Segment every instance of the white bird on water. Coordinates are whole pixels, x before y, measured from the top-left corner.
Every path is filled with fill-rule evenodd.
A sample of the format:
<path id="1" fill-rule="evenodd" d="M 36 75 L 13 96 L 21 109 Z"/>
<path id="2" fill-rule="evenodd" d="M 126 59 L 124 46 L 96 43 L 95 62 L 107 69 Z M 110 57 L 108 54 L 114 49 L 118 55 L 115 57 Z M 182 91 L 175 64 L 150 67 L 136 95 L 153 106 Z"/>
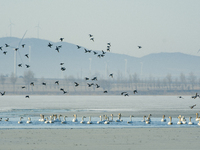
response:
<path id="1" fill-rule="evenodd" d="M 52 115 L 54 116 L 54 122 L 61 122 L 61 121 L 60 117 L 63 115 L 59 114 L 58 117 L 57 119 L 57 114 Z"/>
<path id="2" fill-rule="evenodd" d="M 43 122 L 47 120 L 44 118 L 44 115 L 40 114 L 41 119 L 40 117 L 39 121 Z"/>
<path id="3" fill-rule="evenodd" d="M 111 118 L 112 117 L 110 121 L 111 122 L 113 122 L 113 114 L 111 114 Z"/>
<path id="4" fill-rule="evenodd" d="M 110 124 L 109 117 L 107 117 L 107 120 L 103 123 L 106 124 Z"/>
<path id="5" fill-rule="evenodd" d="M 172 119 L 171 115 L 170 117 L 169 115 L 170 121 L 169 120 L 168 125 L 172 125 L 173 124 Z"/>
<path id="6" fill-rule="evenodd" d="M 45 120 L 46 120 L 44 123 L 48 124 L 49 122 L 48 118 L 47 116 Z"/>
<path id="7" fill-rule="evenodd" d="M 66 124 L 67 123 L 66 118 L 68 116 L 64 116 L 63 119 L 64 120 L 60 122 L 63 124 Z"/>
<path id="8" fill-rule="evenodd" d="M 91 117 L 89 115 L 89 122 L 88 120 L 87 124 L 92 124 Z"/>
<path id="9" fill-rule="evenodd" d="M 53 116 L 50 116 L 49 124 L 50 123 L 54 123 L 53 118 Z"/>
<path id="10" fill-rule="evenodd" d="M 25 123 L 29 124 L 32 123 L 31 119 L 32 118 L 28 117 L 28 121 Z"/>
<path id="11" fill-rule="evenodd" d="M 166 122 L 165 115 L 163 115 L 163 119 L 162 117 L 161 122 Z"/>
<path id="12" fill-rule="evenodd" d="M 114 122 L 122 122 L 123 120 L 121 118 L 121 113 L 119 113 L 118 115 L 118 119 Z"/>
<path id="13" fill-rule="evenodd" d="M 133 117 L 135 116 L 131 115 L 130 116 L 130 121 L 127 121 L 127 123 L 133 123 L 132 118 Z"/>
<path id="14" fill-rule="evenodd" d="M 103 123 L 102 118 L 102 116 L 98 116 L 100 117 L 100 121 L 97 121 L 97 124 L 99 124 Z"/>
<path id="15" fill-rule="evenodd" d="M 194 124 L 191 120 L 192 117 L 189 117 L 189 120 L 188 125 L 193 125 Z"/>
<path id="16" fill-rule="evenodd" d="M 22 123 L 21 119 L 22 121 L 23 117 L 20 117 L 20 121 L 19 119 L 18 124 L 21 124 Z"/>
<path id="17" fill-rule="evenodd" d="M 143 116 L 143 120 L 140 122 L 145 122 L 145 120 L 146 116 Z"/>
<path id="18" fill-rule="evenodd" d="M 82 116 L 82 121 L 79 122 L 82 124 L 86 123 L 86 121 L 84 121 L 84 118 L 87 118 L 84 116 Z"/>
<path id="19" fill-rule="evenodd" d="M 180 120 L 176 123 L 179 125 L 183 124 L 182 123 L 181 119 L 181 115 L 179 115 L 178 119 Z"/>
<path id="20" fill-rule="evenodd" d="M 77 115 L 77 114 L 72 115 L 75 117 L 72 121 L 73 122 L 78 122 Z"/>
<path id="21" fill-rule="evenodd" d="M 198 116 L 198 113 L 196 113 L 196 121 L 199 121 L 200 120 Z"/>

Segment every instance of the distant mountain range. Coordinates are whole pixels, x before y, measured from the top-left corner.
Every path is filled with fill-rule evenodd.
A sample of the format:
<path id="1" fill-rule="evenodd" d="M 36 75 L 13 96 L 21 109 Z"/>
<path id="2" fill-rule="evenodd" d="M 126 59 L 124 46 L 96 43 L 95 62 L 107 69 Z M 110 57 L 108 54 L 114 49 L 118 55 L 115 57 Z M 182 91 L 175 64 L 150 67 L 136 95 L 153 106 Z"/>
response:
<path id="1" fill-rule="evenodd" d="M 21 41 L 21 39 L 12 37 L 6 37 L 4 38 L 0 38 L 0 46 L 3 46 L 0 52 L 0 74 L 6 75 L 10 75 L 14 70 L 14 48 L 19 48 L 17 51 L 17 64 L 22 63 L 22 67 L 17 67 L 17 76 L 23 76 L 25 71 L 30 70 L 34 72 L 36 78 L 60 78 L 72 76 L 75 78 L 80 78 L 97 76 L 100 78 L 108 78 L 110 73 L 113 73 L 115 79 L 118 78 L 122 79 L 127 78 L 137 72 L 140 78 L 148 78 L 151 76 L 156 78 L 160 78 L 164 77 L 168 74 L 170 74 L 174 77 L 179 77 L 180 73 L 184 73 L 186 76 L 192 72 L 198 77 L 200 76 L 199 63 L 200 65 L 200 57 L 181 53 L 159 53 L 147 55 L 143 57 L 139 58 L 121 54 L 112 53 L 112 45 L 111 48 L 111 52 L 106 52 L 105 56 L 100 58 L 96 55 L 101 54 L 103 51 L 95 50 L 98 54 L 94 55 L 93 51 L 89 53 L 85 53 L 83 45 L 79 50 L 76 45 L 65 42 L 59 42 L 55 43 L 47 40 L 31 38 L 26 38 Z M 65 71 L 61 71 L 61 62 L 63 62 L 66 69 Z M 56 46 L 59 46 L 62 45 L 58 52 L 55 50 Z M 53 44 L 52 48 L 48 47 L 49 42 Z M 25 67 L 25 64 L 31 65 L 29 69 Z M 25 58 L 25 54 L 29 54 L 29 58 Z M 11 46 L 9 47 L 5 47 L 5 43 Z M 24 48 L 21 47 L 22 44 L 26 44 Z M 4 51 L 8 51 L 6 55 L 3 54 Z"/>

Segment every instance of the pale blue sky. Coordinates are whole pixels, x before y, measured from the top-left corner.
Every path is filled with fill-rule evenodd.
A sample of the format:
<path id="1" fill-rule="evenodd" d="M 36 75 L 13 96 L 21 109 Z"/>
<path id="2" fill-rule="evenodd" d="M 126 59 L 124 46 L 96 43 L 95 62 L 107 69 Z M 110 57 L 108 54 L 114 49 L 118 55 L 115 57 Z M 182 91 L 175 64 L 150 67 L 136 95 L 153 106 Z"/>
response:
<path id="1" fill-rule="evenodd" d="M 37 30 L 36 26 L 39 24 L 41 28 L 39 32 L 39 38 L 55 42 L 59 40 L 60 37 L 65 37 L 64 41 L 83 46 L 89 49 L 102 50 L 106 50 L 107 42 L 111 42 L 111 52 L 130 55 L 132 56 L 139 57 L 152 53 L 167 52 L 180 52 L 200 56 L 200 52 L 196 53 L 200 48 L 200 0 L 5 0 L 0 0 L 0 16 L 1 20 L 0 27 L 0 37 L 10 36 L 10 19 L 13 24 L 12 29 L 12 36 L 21 38 L 27 29 L 26 38 L 34 37 L 37 38 Z M 90 41 L 88 35 L 89 33 L 94 34 L 95 42 Z M 139 45 L 143 46 L 140 50 L 136 47 Z"/>

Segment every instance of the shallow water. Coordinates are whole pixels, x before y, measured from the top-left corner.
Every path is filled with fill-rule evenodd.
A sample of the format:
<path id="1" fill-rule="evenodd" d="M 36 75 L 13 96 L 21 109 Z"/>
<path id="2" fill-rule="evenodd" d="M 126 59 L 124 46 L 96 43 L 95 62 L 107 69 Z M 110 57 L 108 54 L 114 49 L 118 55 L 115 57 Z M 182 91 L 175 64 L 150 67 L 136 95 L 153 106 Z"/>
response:
<path id="1" fill-rule="evenodd" d="M 184 99 L 181 99 L 176 96 L 131 96 L 127 97 L 121 96 L 32 96 L 28 99 L 24 98 L 24 96 L 2 96 L 0 99 L 1 104 L 0 107 L 0 118 L 3 118 L 0 124 L 0 128 L 97 128 L 120 127 L 198 127 L 197 122 L 195 122 L 195 112 L 199 111 L 200 102 L 199 99 L 192 99 L 191 96 L 184 96 Z M 192 121 L 196 124 L 192 125 L 185 124 L 187 125 L 177 125 L 178 120 L 177 117 L 173 118 L 174 125 L 170 126 L 166 123 L 170 120 L 166 116 L 167 122 L 160 122 L 162 116 L 158 117 L 154 117 L 154 114 L 151 118 L 152 122 L 148 124 L 141 122 L 143 115 L 139 112 L 178 112 L 183 112 L 187 113 L 191 112 L 193 115 Z M 104 124 L 97 124 L 100 115 L 109 113 L 108 114 L 109 117 L 112 112 L 125 112 L 138 113 L 138 117 L 133 117 L 133 123 L 129 124 L 126 122 L 130 120 L 129 115 L 122 116 L 123 122 L 112 122 L 106 125 Z M 60 122 L 56 122 L 52 124 L 46 124 L 43 122 L 39 122 L 38 119 L 40 118 L 39 114 L 44 114 L 45 117 L 56 113 L 57 114 L 70 114 L 68 118 L 66 118 L 68 124 L 61 124 Z M 75 113 L 80 115 L 78 117 L 80 123 L 81 117 L 87 114 L 91 115 L 93 124 L 85 124 L 75 123 L 71 121 L 73 119 L 71 114 Z M 24 116 L 23 124 L 17 124 L 20 116 Z M 31 117 L 33 124 L 26 124 L 26 122 L 28 117 Z M 189 106 L 195 105 L 194 104 L 198 105 L 191 110 Z M 9 118 L 9 122 L 4 122 L 5 118 Z M 114 120 L 118 119 L 117 118 L 117 113 L 115 113 Z M 88 121 L 88 117 L 87 115 L 85 120 Z"/>

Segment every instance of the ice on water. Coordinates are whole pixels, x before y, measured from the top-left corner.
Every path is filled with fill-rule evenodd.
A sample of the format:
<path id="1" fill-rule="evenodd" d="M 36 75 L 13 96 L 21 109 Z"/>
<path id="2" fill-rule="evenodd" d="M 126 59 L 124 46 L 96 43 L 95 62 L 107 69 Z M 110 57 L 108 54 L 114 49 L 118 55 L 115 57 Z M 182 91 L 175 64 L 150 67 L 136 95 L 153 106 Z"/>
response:
<path id="1" fill-rule="evenodd" d="M 4 96 L 0 97 L 0 118 L 9 118 L 9 122 L 3 121 L 0 122 L 0 128 L 83 128 L 120 127 L 172 127 L 167 125 L 168 119 L 166 115 L 167 122 L 160 122 L 162 115 L 160 118 L 152 117 L 151 119 L 151 123 L 147 125 L 147 124 L 141 121 L 143 116 L 133 118 L 133 123 L 129 124 L 126 122 L 130 120 L 130 116 L 123 117 L 123 122 L 112 122 L 108 125 L 102 124 L 97 124 L 97 121 L 99 121 L 99 116 L 100 114 L 95 117 L 92 117 L 93 124 L 80 124 L 81 118 L 84 114 L 84 113 L 89 111 L 108 112 L 108 116 L 112 112 L 118 112 L 125 111 L 129 112 L 146 111 L 169 111 L 173 110 L 186 111 L 190 110 L 189 106 L 193 105 L 195 103 L 198 107 L 199 100 L 194 100 L 189 96 L 185 96 L 184 99 L 177 98 L 177 96 L 133 96 L 126 97 L 118 95 L 120 96 L 32 96 L 28 99 L 24 98 L 24 96 Z M 44 122 L 40 122 L 37 120 L 41 117 L 37 114 L 52 114 L 57 113 L 78 112 L 82 112 L 83 115 L 78 117 L 79 122 L 72 122 L 73 116 L 66 118 L 67 124 L 61 124 L 60 122 L 56 122 L 52 124 L 44 124 Z M 177 125 L 178 118 L 173 118 L 172 121 L 174 123 L 173 127 L 188 127 L 190 125 Z M 31 116 L 32 124 L 26 124 L 27 118 Z M 18 124 L 19 119 L 22 115 L 24 117 L 22 124 Z M 191 127 L 197 126 L 197 122 L 195 122 L 193 117 L 192 120 L 195 124 Z M 114 116 L 114 120 L 116 120 L 118 116 Z M 88 121 L 90 119 L 88 117 L 84 120 Z"/>

